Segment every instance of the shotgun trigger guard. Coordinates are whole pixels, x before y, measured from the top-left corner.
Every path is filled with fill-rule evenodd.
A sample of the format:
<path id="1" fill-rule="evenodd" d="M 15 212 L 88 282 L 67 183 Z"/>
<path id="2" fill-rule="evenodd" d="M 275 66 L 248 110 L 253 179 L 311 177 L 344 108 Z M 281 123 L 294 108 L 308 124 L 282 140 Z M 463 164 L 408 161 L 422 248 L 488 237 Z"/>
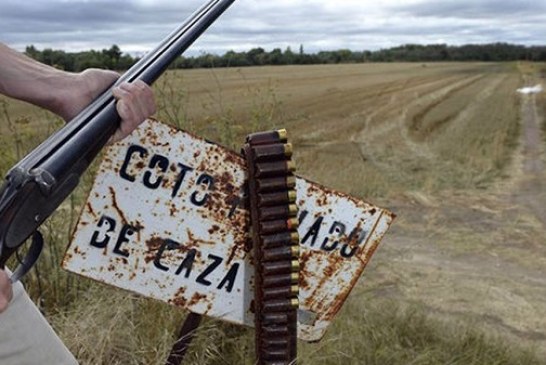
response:
<path id="1" fill-rule="evenodd" d="M 39 231 L 35 231 L 32 236 L 32 241 L 28 251 L 24 258 L 20 262 L 15 270 L 10 277 L 10 281 L 13 283 L 17 282 L 20 278 L 24 276 L 33 266 L 37 260 L 43 248 L 43 236 Z"/>

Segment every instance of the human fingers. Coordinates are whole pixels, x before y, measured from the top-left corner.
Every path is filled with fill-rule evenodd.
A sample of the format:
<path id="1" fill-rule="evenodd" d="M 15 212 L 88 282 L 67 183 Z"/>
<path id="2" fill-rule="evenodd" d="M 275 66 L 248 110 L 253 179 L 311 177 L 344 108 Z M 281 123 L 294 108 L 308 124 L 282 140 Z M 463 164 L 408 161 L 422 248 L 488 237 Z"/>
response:
<path id="1" fill-rule="evenodd" d="M 156 108 L 155 101 L 153 93 L 151 87 L 141 80 L 137 80 L 131 83 L 121 83 L 120 88 L 131 93 L 135 95 L 140 102 L 140 106 L 142 106 L 143 113 L 147 117 L 156 112 Z"/>
<path id="2" fill-rule="evenodd" d="M 7 274 L 4 270 L 0 270 L 0 313 L 6 310 L 13 296 L 13 291 L 12 284 Z"/>
<path id="3" fill-rule="evenodd" d="M 142 122 L 148 117 L 154 113 L 156 109 L 155 102 L 151 88 L 143 82 L 139 80 L 133 83 L 121 83 L 118 87 L 114 88 L 113 93 L 114 97 L 118 100 L 117 105 L 118 112 L 122 120 L 120 126 L 112 139 L 112 142 L 122 139 L 134 130 Z"/>
<path id="4" fill-rule="evenodd" d="M 140 123 L 137 110 L 137 102 L 134 94 L 121 87 L 117 87 L 113 89 L 113 94 L 117 101 L 116 107 L 121 119 L 120 125 L 111 139 L 110 142 L 115 142 L 124 138 Z"/>

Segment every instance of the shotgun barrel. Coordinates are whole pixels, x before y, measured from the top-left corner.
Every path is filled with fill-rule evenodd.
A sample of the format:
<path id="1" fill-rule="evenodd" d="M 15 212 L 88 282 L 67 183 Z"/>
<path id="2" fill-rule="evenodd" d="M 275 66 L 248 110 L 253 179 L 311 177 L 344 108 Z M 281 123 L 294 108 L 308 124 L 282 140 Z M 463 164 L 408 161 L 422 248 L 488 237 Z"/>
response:
<path id="1" fill-rule="evenodd" d="M 42 239 L 37 229 L 78 185 L 80 177 L 107 142 L 119 125 L 120 118 L 116 110 L 116 101 L 112 95 L 112 88 L 120 83 L 141 80 L 150 85 L 167 69 L 169 65 L 197 39 L 235 0 L 211 0 L 198 10 L 185 22 L 164 39 L 156 48 L 145 56 L 120 77 L 117 82 L 95 100 L 66 125 L 47 139 L 9 170 L 0 191 L 0 267 L 4 267 L 8 258 L 33 234 L 33 240 L 29 255 L 12 276 L 12 281 L 17 281 L 31 267 L 39 255 Z"/>

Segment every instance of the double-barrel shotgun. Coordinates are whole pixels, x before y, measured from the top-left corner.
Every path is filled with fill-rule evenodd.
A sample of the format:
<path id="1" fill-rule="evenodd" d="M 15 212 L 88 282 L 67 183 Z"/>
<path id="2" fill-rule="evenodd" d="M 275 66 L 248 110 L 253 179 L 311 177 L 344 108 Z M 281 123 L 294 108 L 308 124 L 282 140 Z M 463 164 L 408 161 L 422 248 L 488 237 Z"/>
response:
<path id="1" fill-rule="evenodd" d="M 112 95 L 112 88 L 121 83 L 141 80 L 150 85 L 167 69 L 169 65 L 197 39 L 235 0 L 211 0 L 194 13 L 191 17 L 163 40 L 157 47 L 142 58 L 118 79 L 118 81 L 96 99 L 72 120 L 27 155 L 8 171 L 4 183 L 0 189 L 0 268 L 4 267 L 8 259 L 32 236 L 28 251 L 10 278 L 12 282 L 17 281 L 34 265 L 43 247 L 43 239 L 38 228 L 57 208 L 78 185 L 80 178 L 120 124 L 120 118 L 116 110 L 116 101 Z"/>

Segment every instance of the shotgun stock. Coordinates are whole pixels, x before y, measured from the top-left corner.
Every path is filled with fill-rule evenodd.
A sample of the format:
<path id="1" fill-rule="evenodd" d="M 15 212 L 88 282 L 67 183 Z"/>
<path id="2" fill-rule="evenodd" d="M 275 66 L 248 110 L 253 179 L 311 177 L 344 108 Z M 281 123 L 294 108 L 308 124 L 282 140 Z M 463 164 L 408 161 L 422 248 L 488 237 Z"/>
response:
<path id="1" fill-rule="evenodd" d="M 194 13 L 189 19 L 169 35 L 152 51 L 145 56 L 119 78 L 117 82 L 95 100 L 71 121 L 32 151 L 8 171 L 3 185 L 0 189 L 0 268 L 3 268 L 6 262 L 31 235 L 33 240 L 27 254 L 11 277 L 12 282 L 16 281 L 32 267 L 40 254 L 43 244 L 42 236 L 37 229 L 57 208 L 79 183 L 80 177 L 107 142 L 119 125 L 120 120 L 111 89 L 120 83 L 141 80 L 150 85 L 166 70 L 168 66 L 200 36 L 235 0 L 211 0 Z"/>

